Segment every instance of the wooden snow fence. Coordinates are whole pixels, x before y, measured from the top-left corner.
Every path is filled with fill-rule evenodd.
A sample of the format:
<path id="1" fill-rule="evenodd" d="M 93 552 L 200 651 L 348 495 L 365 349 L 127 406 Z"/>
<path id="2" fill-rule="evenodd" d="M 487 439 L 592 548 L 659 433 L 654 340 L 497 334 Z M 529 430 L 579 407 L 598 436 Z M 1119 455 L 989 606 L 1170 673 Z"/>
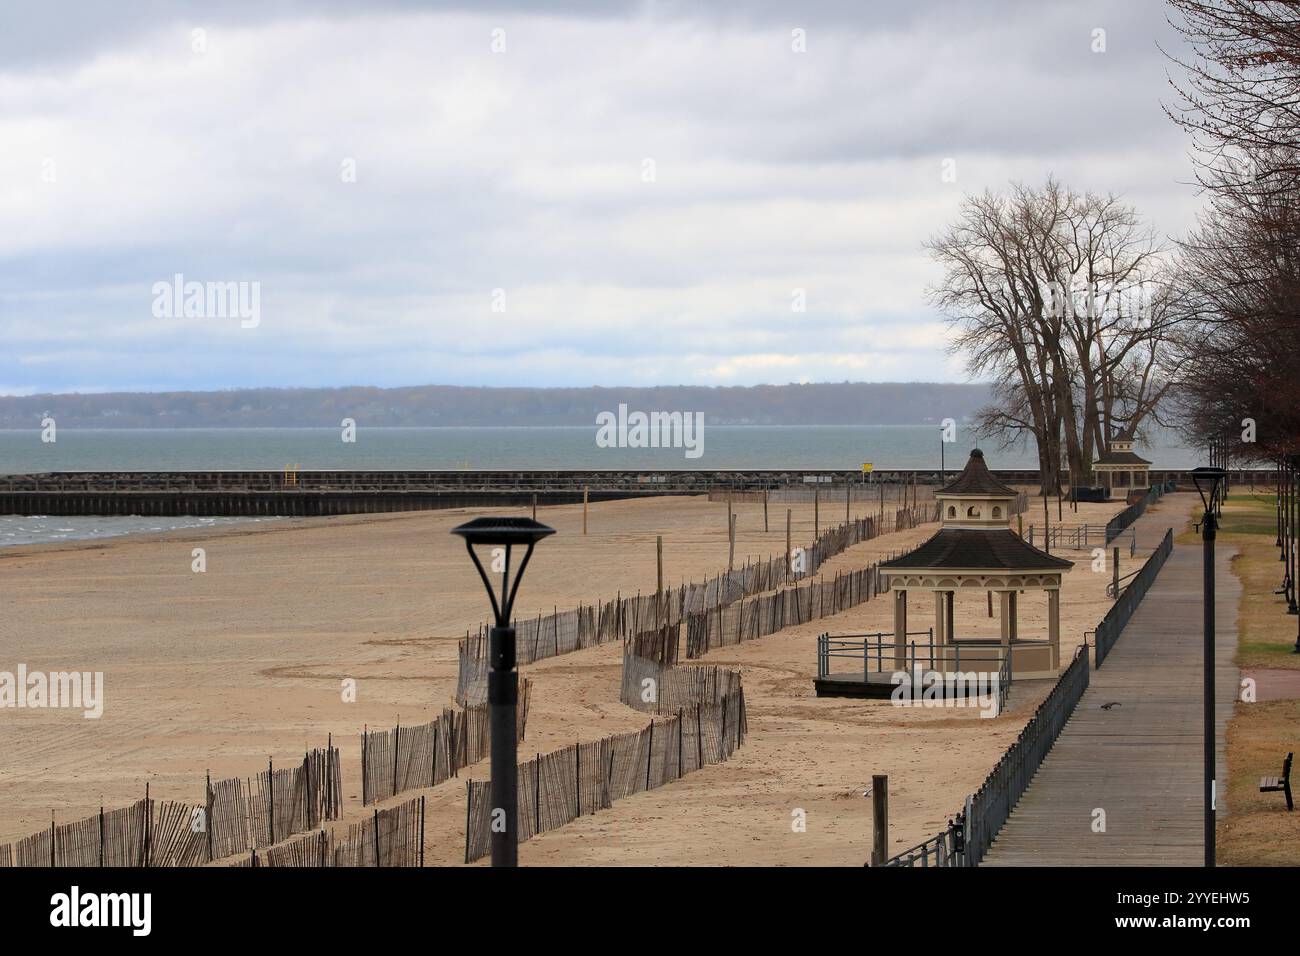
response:
<path id="1" fill-rule="evenodd" d="M 653 720 L 644 730 L 606 737 L 598 741 L 575 744 L 518 765 L 518 826 L 520 842 L 607 807 L 619 799 L 661 786 L 703 766 L 725 760 L 743 743 L 747 725 L 743 692 L 738 689 L 715 704 L 697 704 L 663 720 Z M 491 782 L 470 780 L 467 785 L 466 863 L 482 858 L 490 852 Z"/>
<path id="2" fill-rule="evenodd" d="M 409 790 L 434 786 L 458 775 L 459 770 L 488 757 L 490 744 L 490 721 L 488 704 L 480 704 L 458 711 L 451 708 L 444 709 L 441 716 L 427 723 L 410 727 L 396 726 L 390 730 L 364 731 L 362 741 L 362 786 L 363 804 L 369 805 Z M 517 713 L 517 734 L 519 740 L 524 740 L 532 686 L 531 679 L 520 678 Z"/>
<path id="3" fill-rule="evenodd" d="M 336 841 L 334 829 L 321 830 L 263 850 L 260 854 L 255 850 L 250 857 L 236 864 L 245 867 L 418 867 L 424 864 L 425 798 L 420 796 L 386 810 L 376 810 L 363 821 L 350 825 L 344 838 Z"/>
<path id="4" fill-rule="evenodd" d="M 339 753 L 330 742 L 326 749 L 309 751 L 300 765 L 276 771 L 271 764 L 259 777 L 255 794 L 240 778 L 206 782 L 206 799 L 200 804 L 153 800 L 148 794 L 136 803 L 65 824 L 57 824 L 0 848 L 0 866 L 78 867 L 178 867 L 197 866 L 274 843 L 339 816 L 341 801 Z"/>

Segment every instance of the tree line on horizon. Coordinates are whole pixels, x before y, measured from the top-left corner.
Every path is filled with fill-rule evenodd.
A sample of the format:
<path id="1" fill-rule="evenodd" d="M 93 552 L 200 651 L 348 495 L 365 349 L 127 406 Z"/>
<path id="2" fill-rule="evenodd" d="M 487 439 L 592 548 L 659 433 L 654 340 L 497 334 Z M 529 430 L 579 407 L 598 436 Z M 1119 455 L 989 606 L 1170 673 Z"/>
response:
<path id="1" fill-rule="evenodd" d="M 394 388 L 353 387 L 44 395 L 0 397 L 0 429 L 39 428 L 43 417 L 53 417 L 60 427 L 82 428 L 181 427 L 339 427 L 343 418 L 351 418 L 361 427 L 596 425 L 596 416 L 626 403 L 630 410 L 702 412 L 712 425 L 938 425 L 946 418 L 967 423 L 990 398 L 988 384 L 910 383 L 845 383 L 719 387 L 689 386 L 556 388 L 433 386 Z"/>
<path id="2" fill-rule="evenodd" d="M 964 199 L 955 221 L 925 244 L 943 274 L 928 293 L 954 332 L 950 350 L 964 357 L 971 376 L 992 382 L 993 400 L 977 413 L 978 431 L 1005 444 L 1028 439 L 1038 448 L 1043 494 L 1054 494 L 1064 481 L 1092 484 L 1092 463 L 1116 439 L 1146 440 L 1153 426 L 1174 427 L 1190 446 L 1226 445 L 1241 460 L 1260 461 L 1295 452 L 1300 414 L 1300 369 L 1296 351 L 1300 317 L 1300 5 L 1252 0 L 1169 0 L 1170 22 L 1194 52 L 1187 60 L 1172 59 L 1185 73 L 1175 104 L 1164 111 L 1191 136 L 1198 181 L 1209 201 L 1190 235 L 1163 241 L 1132 205 L 1113 193 L 1077 191 L 1049 176 L 1041 187 L 1018 184 Z"/>

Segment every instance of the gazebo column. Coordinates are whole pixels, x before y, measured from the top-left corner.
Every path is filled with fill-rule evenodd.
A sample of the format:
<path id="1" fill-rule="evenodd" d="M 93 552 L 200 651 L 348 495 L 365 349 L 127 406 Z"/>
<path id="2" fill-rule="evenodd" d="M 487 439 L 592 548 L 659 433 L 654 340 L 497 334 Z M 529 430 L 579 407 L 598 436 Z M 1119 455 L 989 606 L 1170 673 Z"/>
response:
<path id="1" fill-rule="evenodd" d="M 906 666 L 907 620 L 907 589 L 898 588 L 893 590 L 894 600 L 894 620 L 895 670 L 903 670 Z"/>
<path id="2" fill-rule="evenodd" d="M 1012 592 L 999 591 L 999 610 L 1001 642 L 1006 646 L 1011 642 L 1011 600 Z"/>
<path id="3" fill-rule="evenodd" d="M 955 595 L 955 591 L 950 590 L 945 593 L 945 602 L 946 606 L 945 613 L 945 645 L 951 645 L 955 643 L 954 613 Z"/>
<path id="4" fill-rule="evenodd" d="M 1051 668 L 1058 668 L 1060 661 L 1060 593 L 1059 588 L 1048 590 L 1048 636 L 1051 649 Z"/>
<path id="5" fill-rule="evenodd" d="M 938 590 L 934 591 L 935 604 L 935 619 L 934 636 L 932 641 L 931 652 L 932 658 L 937 657 L 938 649 L 946 642 L 944 637 L 945 631 L 945 609 L 944 592 Z"/>

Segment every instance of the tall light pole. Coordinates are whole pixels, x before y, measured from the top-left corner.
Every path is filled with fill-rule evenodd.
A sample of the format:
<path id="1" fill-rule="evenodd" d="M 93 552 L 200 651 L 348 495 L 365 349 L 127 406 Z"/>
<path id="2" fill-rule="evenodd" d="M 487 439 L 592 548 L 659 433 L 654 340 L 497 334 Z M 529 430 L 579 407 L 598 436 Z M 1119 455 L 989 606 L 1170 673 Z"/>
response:
<path id="1" fill-rule="evenodd" d="M 1203 504 L 1203 516 L 1200 525 L 1203 543 L 1203 695 L 1204 827 L 1205 867 L 1215 867 L 1215 842 L 1216 792 L 1215 767 L 1216 763 L 1215 702 L 1215 544 L 1217 528 L 1217 499 L 1226 474 L 1222 468 L 1201 466 L 1192 470 L 1192 477 Z"/>
<path id="2" fill-rule="evenodd" d="M 468 552 L 488 592 L 495 621 L 489 636 L 489 658 L 488 693 L 490 717 L 491 810 L 504 813 L 503 827 L 492 826 L 491 839 L 492 867 L 517 867 L 517 712 L 516 633 L 510 623 L 513 604 L 519 585 L 536 543 L 556 531 L 529 518 L 517 517 L 481 517 L 456 527 L 451 532 L 464 538 Z M 500 600 L 475 550 L 476 545 L 492 547 L 491 568 L 501 573 Z M 510 577 L 511 551 L 516 546 L 527 546 L 512 583 Z"/>
<path id="3" fill-rule="evenodd" d="M 945 455 L 946 451 L 944 437 L 944 430 L 941 425 L 940 432 L 941 462 L 941 477 L 940 488 L 946 484 L 946 459 Z"/>

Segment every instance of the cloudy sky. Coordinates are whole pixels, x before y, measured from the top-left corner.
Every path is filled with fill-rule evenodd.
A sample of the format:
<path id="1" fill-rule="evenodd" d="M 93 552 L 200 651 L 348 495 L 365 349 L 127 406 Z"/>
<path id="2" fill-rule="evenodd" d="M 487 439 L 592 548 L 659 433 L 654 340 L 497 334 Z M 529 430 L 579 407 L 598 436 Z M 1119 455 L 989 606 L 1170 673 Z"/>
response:
<path id="1" fill-rule="evenodd" d="M 741 384 L 857 380 L 966 380 L 924 291 L 935 274 L 920 244 L 954 215 L 963 194 L 1054 174 L 1071 186 L 1123 193 L 1166 235 L 1185 230 L 1200 201 L 1190 186 L 1185 140 L 1160 111 L 1171 96 L 1159 43 L 1175 47 L 1158 1 L 975 3 L 550 3 L 277 3 L 106 3 L 7 4 L 0 16 L 0 353 L 0 393 L 365 384 Z M 159 314 L 156 283 L 240 283 L 259 294 L 256 324 L 234 316 Z"/>

